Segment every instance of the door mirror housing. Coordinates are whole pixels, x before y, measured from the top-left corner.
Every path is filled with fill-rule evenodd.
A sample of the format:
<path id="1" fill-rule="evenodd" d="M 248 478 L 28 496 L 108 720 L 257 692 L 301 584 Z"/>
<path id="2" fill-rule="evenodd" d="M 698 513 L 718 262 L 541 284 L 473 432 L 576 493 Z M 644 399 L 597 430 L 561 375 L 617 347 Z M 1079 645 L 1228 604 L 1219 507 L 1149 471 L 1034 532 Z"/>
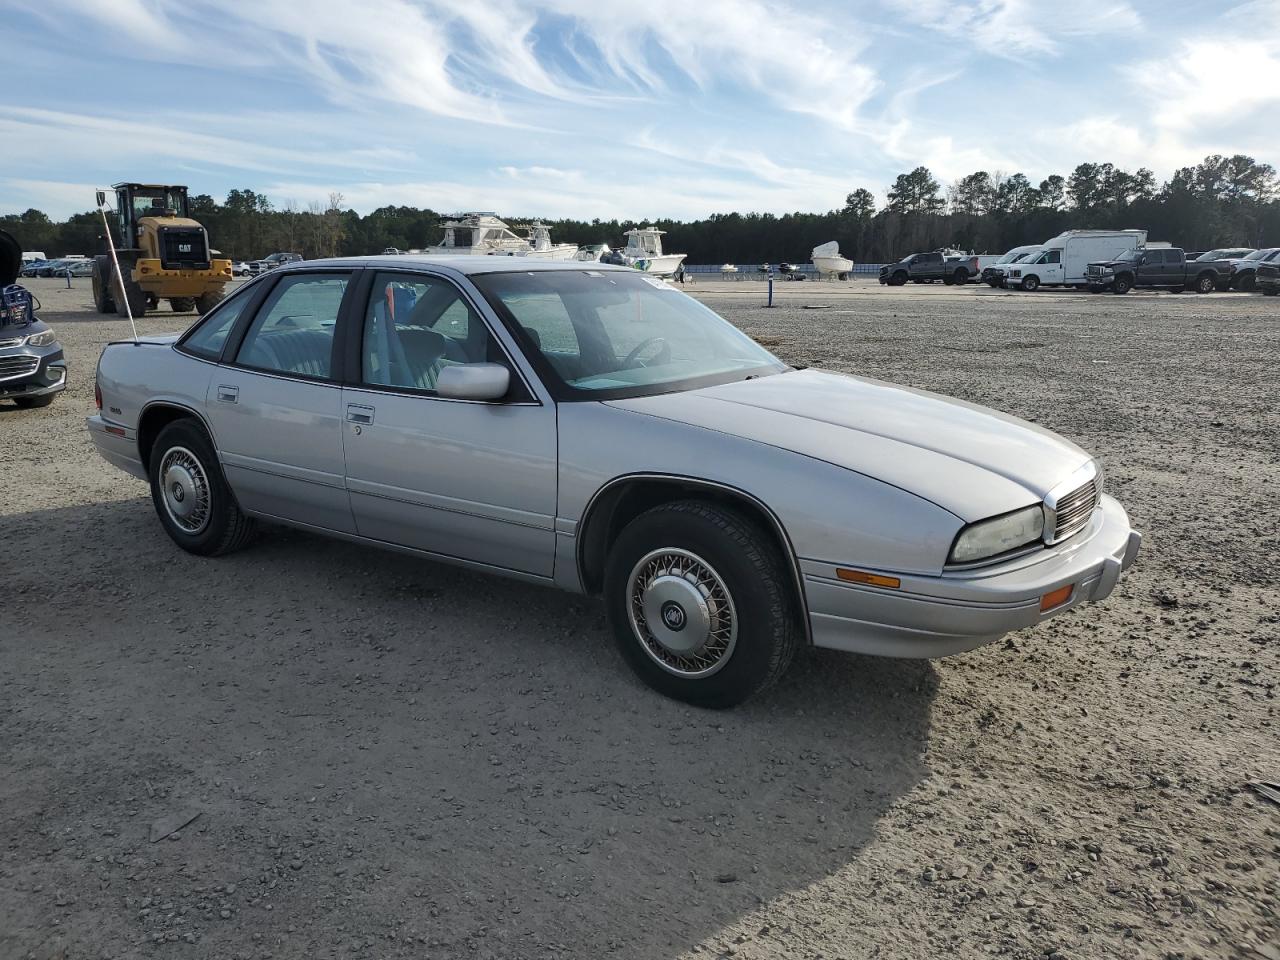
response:
<path id="1" fill-rule="evenodd" d="M 437 395 L 442 398 L 483 401 L 499 400 L 506 396 L 510 387 L 510 372 L 505 366 L 495 363 L 468 363 L 450 365 L 443 368 L 438 375 L 436 385 Z"/>

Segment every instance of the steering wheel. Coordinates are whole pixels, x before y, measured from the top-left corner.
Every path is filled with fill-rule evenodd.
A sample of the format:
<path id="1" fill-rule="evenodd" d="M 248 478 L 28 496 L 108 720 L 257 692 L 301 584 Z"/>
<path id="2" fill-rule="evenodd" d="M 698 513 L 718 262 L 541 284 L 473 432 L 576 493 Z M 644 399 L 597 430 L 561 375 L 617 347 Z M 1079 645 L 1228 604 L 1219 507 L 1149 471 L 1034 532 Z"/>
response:
<path id="1" fill-rule="evenodd" d="M 630 351 L 620 365 L 620 369 L 628 369 L 636 365 L 646 367 L 652 362 L 661 364 L 668 362 L 671 358 L 671 346 L 663 337 L 655 336 L 643 341 Z M 655 345 L 660 345 L 660 351 L 649 361 L 640 361 L 639 357 L 644 350 Z"/>

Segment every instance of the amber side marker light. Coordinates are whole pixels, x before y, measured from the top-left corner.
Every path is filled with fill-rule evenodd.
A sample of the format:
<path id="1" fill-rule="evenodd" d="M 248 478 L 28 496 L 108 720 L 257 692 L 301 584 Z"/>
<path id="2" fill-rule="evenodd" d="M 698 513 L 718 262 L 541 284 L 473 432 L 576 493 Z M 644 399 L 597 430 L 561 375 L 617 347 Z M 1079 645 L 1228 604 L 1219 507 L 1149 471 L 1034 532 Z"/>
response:
<path id="1" fill-rule="evenodd" d="M 895 589 L 901 587 L 899 578 L 887 576 L 856 570 L 841 568 L 837 568 L 836 573 L 838 579 L 851 582 Z"/>
<path id="2" fill-rule="evenodd" d="M 1066 603 L 1072 595 L 1074 584 L 1068 584 L 1043 595 L 1040 602 L 1040 608 L 1043 613 L 1056 608 Z"/>

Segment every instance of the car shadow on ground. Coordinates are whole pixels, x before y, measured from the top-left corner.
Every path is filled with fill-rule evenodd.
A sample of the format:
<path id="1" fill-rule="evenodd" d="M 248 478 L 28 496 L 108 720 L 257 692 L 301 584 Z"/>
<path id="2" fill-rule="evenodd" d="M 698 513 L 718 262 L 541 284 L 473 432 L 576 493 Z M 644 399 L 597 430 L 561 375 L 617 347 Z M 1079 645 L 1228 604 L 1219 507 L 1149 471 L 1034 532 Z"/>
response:
<path id="1" fill-rule="evenodd" d="M 68 906 L 0 885 L 0 912 L 17 918 L 9 934 L 16 949 L 51 944 L 53 921 L 65 911 L 93 911 L 94 948 L 115 955 L 163 933 L 193 934 L 199 956 L 324 954 L 391 935 L 450 955 L 669 956 L 711 939 L 764 904 L 825 879 L 857 858 L 887 810 L 929 775 L 923 760 L 937 678 L 931 664 L 803 651 L 781 685 L 734 711 L 710 712 L 667 700 L 637 682 L 613 647 L 597 601 L 271 526 L 245 551 L 219 559 L 192 558 L 172 545 L 141 498 L 5 516 L 13 550 L 66 558 L 13 576 L 0 639 L 0 695 L 9 705 L 0 804 L 24 889 L 93 890 Z M 198 809 L 201 819 L 176 842 L 147 844 L 147 824 L 178 809 Z M 211 885 L 228 883 L 239 891 L 222 897 L 236 924 L 200 912 Z M 175 905 L 165 913 L 137 912 L 141 891 Z M 72 837 L 94 835 L 99 859 L 89 863 Z"/>

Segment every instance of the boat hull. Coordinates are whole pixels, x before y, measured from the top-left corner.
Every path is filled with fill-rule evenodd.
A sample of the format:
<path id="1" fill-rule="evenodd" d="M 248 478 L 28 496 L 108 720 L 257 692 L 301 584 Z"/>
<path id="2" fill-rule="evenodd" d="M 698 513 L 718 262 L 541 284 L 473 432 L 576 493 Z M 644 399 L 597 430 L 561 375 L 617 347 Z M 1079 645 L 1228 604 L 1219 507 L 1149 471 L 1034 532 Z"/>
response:
<path id="1" fill-rule="evenodd" d="M 819 274 L 838 274 L 851 272 L 855 265 L 850 259 L 840 256 L 815 256 L 812 261 Z"/>
<path id="2" fill-rule="evenodd" d="M 674 275 L 685 258 L 687 254 L 665 254 L 658 256 L 638 258 L 631 264 L 634 268 L 656 276 L 667 277 Z"/>

